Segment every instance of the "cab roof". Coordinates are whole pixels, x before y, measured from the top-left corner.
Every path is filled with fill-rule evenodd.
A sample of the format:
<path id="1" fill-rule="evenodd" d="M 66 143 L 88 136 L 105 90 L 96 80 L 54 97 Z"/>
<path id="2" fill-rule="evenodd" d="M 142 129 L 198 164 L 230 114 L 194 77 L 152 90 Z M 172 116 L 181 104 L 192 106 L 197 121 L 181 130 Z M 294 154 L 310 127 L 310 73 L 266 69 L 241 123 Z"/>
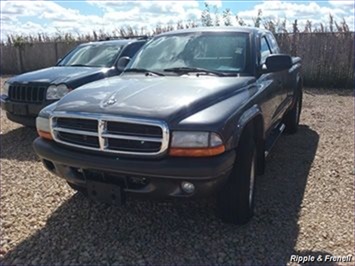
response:
<path id="1" fill-rule="evenodd" d="M 254 34 L 263 33 L 267 33 L 271 32 L 267 30 L 254 27 L 244 27 L 224 26 L 219 26 L 217 27 L 199 27 L 187 29 L 178 30 L 166 32 L 158 35 L 157 36 L 169 35 L 180 34 L 188 33 L 209 32 L 231 32 L 250 33 Z"/>
<path id="2" fill-rule="evenodd" d="M 80 44 L 80 45 L 84 46 L 85 45 L 96 44 L 94 45 L 107 44 L 113 44 L 121 46 L 123 46 L 133 42 L 142 41 L 147 41 L 147 39 L 139 38 L 129 38 L 125 39 L 123 38 L 121 39 L 117 39 L 105 40 L 93 41 Z"/>

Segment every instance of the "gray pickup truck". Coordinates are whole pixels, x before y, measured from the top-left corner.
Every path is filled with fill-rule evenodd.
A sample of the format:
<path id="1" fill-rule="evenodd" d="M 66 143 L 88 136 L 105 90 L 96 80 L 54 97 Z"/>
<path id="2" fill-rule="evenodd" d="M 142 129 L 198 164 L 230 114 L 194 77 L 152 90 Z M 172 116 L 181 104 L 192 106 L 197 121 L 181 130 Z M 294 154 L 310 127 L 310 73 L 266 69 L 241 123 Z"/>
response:
<path id="1" fill-rule="evenodd" d="M 125 201 L 127 195 L 164 198 L 174 197 L 184 198 L 213 195 L 217 198 L 217 213 L 224 222 L 239 224 L 247 223 L 253 215 L 255 182 L 256 176 L 263 174 L 265 158 L 281 132 L 295 133 L 298 126 L 302 102 L 302 79 L 300 74 L 301 60 L 281 53 L 273 35 L 268 31 L 255 28 L 218 27 L 214 28 L 199 28 L 170 32 L 158 35 L 143 46 L 134 59 L 130 62 L 122 75 L 91 83 L 81 87 L 41 111 L 37 120 L 37 130 L 40 136 L 34 142 L 34 148 L 48 170 L 65 179 L 72 188 L 100 201 L 119 204 Z"/>

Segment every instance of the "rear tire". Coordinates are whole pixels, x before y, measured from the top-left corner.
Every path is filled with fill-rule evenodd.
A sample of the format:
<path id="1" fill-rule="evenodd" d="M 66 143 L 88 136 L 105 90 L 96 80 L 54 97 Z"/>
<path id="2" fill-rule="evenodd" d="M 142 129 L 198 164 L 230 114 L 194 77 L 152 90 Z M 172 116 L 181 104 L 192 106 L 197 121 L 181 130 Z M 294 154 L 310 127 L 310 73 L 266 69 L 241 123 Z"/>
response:
<path id="1" fill-rule="evenodd" d="M 250 221 L 254 213 L 255 183 L 255 179 L 257 171 L 257 149 L 252 134 L 243 134 L 240 140 L 240 145 L 238 146 L 236 162 L 227 182 L 219 194 L 217 200 L 217 213 L 223 222 L 240 225 L 245 224 Z"/>
<path id="2" fill-rule="evenodd" d="M 296 102 L 295 102 L 293 107 L 288 111 L 284 118 L 284 123 L 286 127 L 285 128 L 285 132 L 289 134 L 293 134 L 297 132 L 300 119 L 300 117 L 302 106 L 302 90 L 300 89 L 297 94 Z"/>

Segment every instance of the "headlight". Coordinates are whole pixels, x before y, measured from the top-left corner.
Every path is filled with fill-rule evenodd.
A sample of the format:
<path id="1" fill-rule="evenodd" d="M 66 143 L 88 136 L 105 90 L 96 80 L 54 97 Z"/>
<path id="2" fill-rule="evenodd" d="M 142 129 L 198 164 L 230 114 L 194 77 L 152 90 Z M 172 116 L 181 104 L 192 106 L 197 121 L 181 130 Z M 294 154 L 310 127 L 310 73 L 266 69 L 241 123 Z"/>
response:
<path id="1" fill-rule="evenodd" d="M 58 102 L 55 102 L 51 104 L 42 109 L 38 115 L 38 116 L 36 119 L 36 125 L 37 131 L 40 137 L 51 140 L 53 139 L 51 134 L 50 127 L 50 121 L 49 119 L 51 114 L 54 110 Z"/>
<path id="2" fill-rule="evenodd" d="M 6 82 L 5 81 L 3 88 L 3 93 L 4 95 L 8 95 L 10 84 Z"/>
<path id="3" fill-rule="evenodd" d="M 64 84 L 61 84 L 57 86 L 55 85 L 50 85 L 47 90 L 46 100 L 56 100 L 60 99 L 64 96 L 70 91 L 68 87 Z"/>
<path id="4" fill-rule="evenodd" d="M 49 118 L 39 117 L 39 115 L 36 119 L 36 128 L 38 133 L 40 137 L 51 140 L 53 139 L 51 134 L 50 131 L 50 127 Z"/>
<path id="5" fill-rule="evenodd" d="M 209 133 L 207 132 L 190 132 L 177 131 L 173 132 L 172 137 L 171 147 L 208 147 L 209 143 Z"/>
<path id="6" fill-rule="evenodd" d="M 224 152 L 225 148 L 222 140 L 218 134 L 211 132 L 198 132 L 180 131 L 172 132 L 172 138 L 169 153 L 172 156 L 202 157 L 205 156 L 212 156 L 220 154 Z"/>
<path id="7" fill-rule="evenodd" d="M 37 117 L 36 120 L 36 125 L 37 131 L 41 131 L 50 132 L 49 119 L 47 118 L 41 117 Z"/>

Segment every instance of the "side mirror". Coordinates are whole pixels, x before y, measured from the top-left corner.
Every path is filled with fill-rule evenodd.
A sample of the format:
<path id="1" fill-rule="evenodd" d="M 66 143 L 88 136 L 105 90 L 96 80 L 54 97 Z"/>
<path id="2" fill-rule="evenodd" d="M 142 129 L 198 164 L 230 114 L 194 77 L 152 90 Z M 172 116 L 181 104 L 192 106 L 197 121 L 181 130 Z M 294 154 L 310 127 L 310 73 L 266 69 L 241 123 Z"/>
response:
<path id="1" fill-rule="evenodd" d="M 272 55 L 271 55 L 266 58 L 265 65 L 266 68 L 263 67 L 262 72 L 265 73 L 276 72 L 286 70 L 292 67 L 292 65 L 293 65 L 291 56 L 282 54 L 274 54 Z"/>
<path id="2" fill-rule="evenodd" d="M 120 58 L 119 59 L 116 64 L 116 68 L 121 71 L 123 71 L 128 64 L 131 60 L 131 58 L 126 56 Z"/>
<path id="3" fill-rule="evenodd" d="M 63 58 L 59 58 L 56 63 L 56 65 L 58 65 L 62 59 Z"/>

